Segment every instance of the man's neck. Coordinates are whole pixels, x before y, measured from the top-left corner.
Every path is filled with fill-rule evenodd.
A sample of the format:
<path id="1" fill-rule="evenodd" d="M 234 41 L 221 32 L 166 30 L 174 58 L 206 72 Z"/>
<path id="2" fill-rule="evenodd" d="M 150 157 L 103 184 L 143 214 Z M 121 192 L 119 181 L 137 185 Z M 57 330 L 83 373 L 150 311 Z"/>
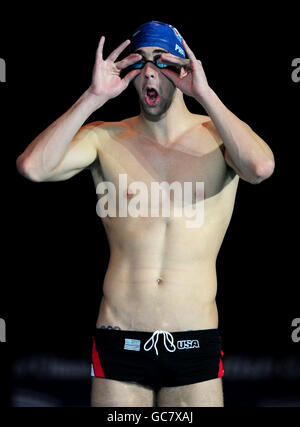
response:
<path id="1" fill-rule="evenodd" d="M 140 132 L 149 138 L 165 146 L 169 145 L 177 139 L 179 135 L 185 132 L 188 128 L 192 126 L 195 121 L 194 117 L 188 110 L 182 97 L 177 97 L 172 103 L 172 104 L 165 114 L 159 117 L 158 120 L 152 120 L 149 118 L 142 112 L 138 118 L 139 124 Z"/>

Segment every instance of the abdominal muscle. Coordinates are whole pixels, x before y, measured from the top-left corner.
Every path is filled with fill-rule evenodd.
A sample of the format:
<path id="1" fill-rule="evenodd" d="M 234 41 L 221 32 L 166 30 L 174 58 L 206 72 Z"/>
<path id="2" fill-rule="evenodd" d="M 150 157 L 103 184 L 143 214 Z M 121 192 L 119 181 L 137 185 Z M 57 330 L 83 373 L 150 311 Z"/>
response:
<path id="1" fill-rule="evenodd" d="M 199 231 L 191 230 L 194 238 L 187 238 L 187 228 L 181 230 L 181 226 L 175 223 L 168 226 L 164 221 L 143 222 L 135 219 L 135 226 L 131 228 L 131 224 L 126 223 L 120 224 L 120 220 L 115 219 L 112 225 L 108 219 L 105 225 L 110 244 L 111 254 L 110 260 L 103 284 L 103 295 L 96 327 L 111 326 L 126 330 L 144 331 L 165 330 L 172 332 L 179 331 L 218 328 L 218 314 L 215 300 L 217 285 L 215 262 L 215 257 L 208 246 L 202 243 L 204 240 Z M 118 230 L 119 225 L 123 230 Z"/>

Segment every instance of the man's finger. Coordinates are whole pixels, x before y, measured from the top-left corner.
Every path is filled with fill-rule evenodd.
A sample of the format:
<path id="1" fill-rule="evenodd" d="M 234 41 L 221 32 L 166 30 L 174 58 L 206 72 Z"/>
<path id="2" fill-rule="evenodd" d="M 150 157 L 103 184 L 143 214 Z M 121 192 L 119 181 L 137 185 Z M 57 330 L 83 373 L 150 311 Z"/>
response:
<path id="1" fill-rule="evenodd" d="M 177 57 L 171 54 L 162 54 L 159 59 L 159 62 L 163 63 L 167 65 L 177 65 L 181 67 L 185 67 L 189 65 L 190 61 L 189 59 L 188 59 Z"/>
<path id="2" fill-rule="evenodd" d="M 188 58 L 194 61 L 196 60 L 196 58 L 194 54 L 187 44 L 184 39 L 182 39 L 182 43 L 187 54 Z"/>
<path id="3" fill-rule="evenodd" d="M 112 60 L 110 61 L 114 62 L 125 48 L 130 44 L 130 40 L 126 40 L 111 53 L 107 59 L 108 60 Z"/>
<path id="4" fill-rule="evenodd" d="M 121 70 L 126 68 L 141 60 L 142 58 L 142 56 L 138 54 L 132 54 L 117 63 L 116 64 L 117 68 Z"/>
<path id="5" fill-rule="evenodd" d="M 159 63 L 160 62 L 164 64 L 171 65 L 177 65 L 181 66 L 181 58 L 175 56 L 170 54 L 162 54 L 159 59 Z"/>
<path id="6" fill-rule="evenodd" d="M 141 71 L 142 70 L 133 70 L 131 71 L 127 74 L 126 75 L 122 80 L 125 86 L 125 89 L 129 84 Z"/>
<path id="7" fill-rule="evenodd" d="M 173 82 L 176 87 L 178 83 L 181 80 L 179 76 L 174 72 L 170 70 L 166 69 L 161 69 L 160 71 L 168 78 Z"/>
<path id="8" fill-rule="evenodd" d="M 103 35 L 100 39 L 96 53 L 96 58 L 99 59 L 103 59 L 103 48 L 105 40 L 105 38 Z"/>

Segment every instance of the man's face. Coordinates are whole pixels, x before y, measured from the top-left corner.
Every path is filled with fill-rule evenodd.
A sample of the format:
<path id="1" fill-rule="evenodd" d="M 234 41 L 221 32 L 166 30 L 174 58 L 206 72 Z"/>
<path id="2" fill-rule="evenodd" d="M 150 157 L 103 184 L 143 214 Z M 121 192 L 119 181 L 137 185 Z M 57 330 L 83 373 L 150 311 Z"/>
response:
<path id="1" fill-rule="evenodd" d="M 153 120 L 157 119 L 167 111 L 171 104 L 176 90 L 175 84 L 162 73 L 160 68 L 151 62 L 147 62 L 141 70 L 140 74 L 134 79 L 133 83 L 137 91 L 139 97 L 141 108 L 148 119 Z M 146 61 L 152 61 L 158 59 L 162 53 L 167 53 L 167 51 L 158 47 L 144 47 L 137 50 L 135 53 L 139 53 L 143 57 L 142 59 Z"/>

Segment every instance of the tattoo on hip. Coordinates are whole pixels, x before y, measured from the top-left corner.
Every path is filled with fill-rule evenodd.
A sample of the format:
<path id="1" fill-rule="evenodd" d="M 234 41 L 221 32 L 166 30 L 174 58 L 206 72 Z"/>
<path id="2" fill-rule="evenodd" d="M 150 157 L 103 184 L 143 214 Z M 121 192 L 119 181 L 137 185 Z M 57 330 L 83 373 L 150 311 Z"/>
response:
<path id="1" fill-rule="evenodd" d="M 100 329 L 111 329 L 120 330 L 122 329 L 118 326 L 114 326 L 108 325 L 109 326 L 102 325 L 101 324 Z"/>

